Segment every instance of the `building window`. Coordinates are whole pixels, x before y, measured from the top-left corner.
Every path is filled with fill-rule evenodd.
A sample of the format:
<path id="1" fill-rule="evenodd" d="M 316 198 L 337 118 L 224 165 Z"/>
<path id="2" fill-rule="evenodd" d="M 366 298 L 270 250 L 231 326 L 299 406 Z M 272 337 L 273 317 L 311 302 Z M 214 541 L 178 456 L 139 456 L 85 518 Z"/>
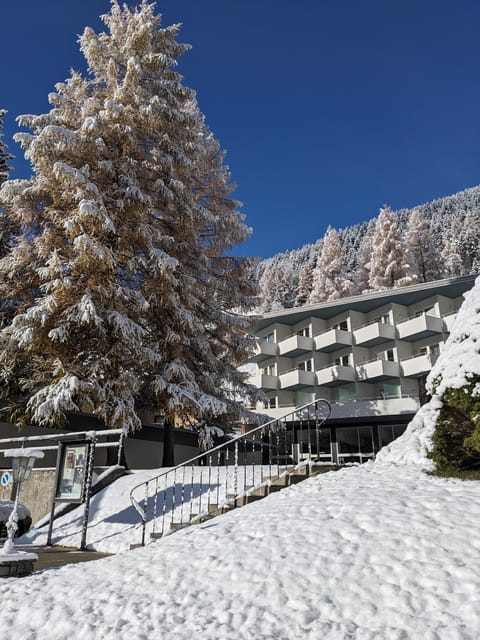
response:
<path id="1" fill-rule="evenodd" d="M 297 335 L 306 337 L 310 337 L 310 328 L 308 327 L 304 327 L 296 332 Z"/>
<path id="2" fill-rule="evenodd" d="M 265 342 L 269 342 L 271 343 L 275 342 L 275 336 L 273 331 L 262 338 Z"/>
<path id="3" fill-rule="evenodd" d="M 303 371 L 312 371 L 313 369 L 312 361 L 313 360 L 309 359 L 308 360 L 301 362 L 297 364 L 297 369 Z"/>
<path id="4" fill-rule="evenodd" d="M 273 397 L 269 399 L 268 400 L 266 404 L 266 408 L 277 408 L 277 397 Z"/>
<path id="5" fill-rule="evenodd" d="M 392 349 L 388 349 L 390 350 L 385 351 L 386 360 L 391 361 L 395 361 L 395 357 L 394 350 Z"/>
<path id="6" fill-rule="evenodd" d="M 439 344 L 435 344 L 430 346 L 430 354 L 432 362 L 432 364 L 434 364 L 438 358 L 440 353 L 440 346 Z"/>
<path id="7" fill-rule="evenodd" d="M 434 306 L 431 306 L 424 309 L 415 312 L 414 317 L 419 317 L 423 315 L 431 316 L 433 317 L 437 317 L 437 314 Z"/>
<path id="8" fill-rule="evenodd" d="M 339 330 L 348 331 L 348 324 L 347 320 L 343 320 L 345 321 L 342 321 L 333 326 L 333 329 Z"/>
<path id="9" fill-rule="evenodd" d="M 276 368 L 275 364 L 272 364 L 267 366 L 262 369 L 262 373 L 263 375 L 274 376 L 276 375 Z"/>
<path id="10" fill-rule="evenodd" d="M 401 398 L 401 388 L 400 384 L 396 383 L 383 383 L 382 396 L 384 398 Z"/>
<path id="11" fill-rule="evenodd" d="M 350 366 L 350 354 L 348 354 L 335 358 L 334 363 L 335 365 L 346 366 Z"/>
<path id="12" fill-rule="evenodd" d="M 383 324 L 390 325 L 391 324 L 390 320 L 390 316 L 391 315 L 388 314 L 375 318 L 374 322 Z"/>

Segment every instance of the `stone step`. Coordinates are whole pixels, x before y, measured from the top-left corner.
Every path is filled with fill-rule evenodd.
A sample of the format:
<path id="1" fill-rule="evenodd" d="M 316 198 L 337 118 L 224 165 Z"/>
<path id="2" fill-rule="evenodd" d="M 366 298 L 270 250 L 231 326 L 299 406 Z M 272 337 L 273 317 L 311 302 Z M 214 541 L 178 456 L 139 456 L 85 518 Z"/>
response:
<path id="1" fill-rule="evenodd" d="M 190 522 L 171 522 L 170 525 L 170 532 L 172 532 L 180 530 L 189 526 L 190 526 Z"/>
<path id="2" fill-rule="evenodd" d="M 156 533 L 150 533 L 150 539 L 155 540 L 160 539 L 163 537 L 164 537 L 162 533 L 154 532 Z"/>

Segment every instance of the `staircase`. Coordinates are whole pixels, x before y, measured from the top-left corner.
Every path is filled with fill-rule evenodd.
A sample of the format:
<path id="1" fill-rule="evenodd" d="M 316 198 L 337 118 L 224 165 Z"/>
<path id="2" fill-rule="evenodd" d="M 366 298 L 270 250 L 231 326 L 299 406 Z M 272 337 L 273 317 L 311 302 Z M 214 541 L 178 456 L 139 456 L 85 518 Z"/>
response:
<path id="1" fill-rule="evenodd" d="M 130 494 L 130 499 L 140 517 L 141 525 L 141 541 L 130 546 L 135 548 L 191 525 L 197 524 L 264 497 L 302 480 L 308 476 L 338 468 L 331 461 L 331 452 L 322 450 L 321 428 L 332 412 L 330 405 L 326 400 L 315 400 L 277 419 L 271 420 L 244 434 L 234 437 L 211 449 L 134 487 Z"/>

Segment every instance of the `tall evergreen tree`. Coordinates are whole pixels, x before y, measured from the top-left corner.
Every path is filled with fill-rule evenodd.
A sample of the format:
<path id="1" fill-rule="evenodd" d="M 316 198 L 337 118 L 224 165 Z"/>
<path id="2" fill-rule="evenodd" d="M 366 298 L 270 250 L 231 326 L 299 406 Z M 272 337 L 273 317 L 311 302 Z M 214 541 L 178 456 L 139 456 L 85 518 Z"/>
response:
<path id="1" fill-rule="evenodd" d="M 298 290 L 295 302 L 295 306 L 300 306 L 304 305 L 308 302 L 312 290 L 313 282 L 314 264 L 312 260 L 308 260 L 303 266 L 300 272 Z"/>
<path id="2" fill-rule="evenodd" d="M 407 260 L 405 243 L 395 216 L 390 207 L 386 206 L 380 210 L 372 239 L 372 251 L 370 264 L 369 287 L 375 290 L 412 284 L 416 283 L 416 276 Z"/>
<path id="3" fill-rule="evenodd" d="M 350 280 L 346 275 L 342 252 L 338 234 L 335 229 L 329 226 L 324 237 L 323 242 L 322 250 L 313 275 L 313 280 L 312 291 L 310 297 L 310 303 L 314 303 L 321 302 L 325 300 L 332 300 L 347 296 L 351 292 L 352 284 Z"/>
<path id="4" fill-rule="evenodd" d="M 458 217 L 454 217 L 450 225 L 448 237 L 444 245 L 441 255 L 442 256 L 445 275 L 452 276 L 459 276 L 464 274 L 463 260 L 462 259 L 460 242 L 462 233 L 462 222 Z"/>
<path id="5" fill-rule="evenodd" d="M 413 272 L 417 278 L 418 282 L 428 282 L 440 278 L 440 255 L 430 232 L 430 228 L 423 215 L 419 210 L 414 210 L 411 214 L 408 222 L 405 236 L 406 248 L 406 256 L 409 264 Z"/>
<path id="6" fill-rule="evenodd" d="M 464 218 L 459 240 L 460 250 L 463 259 L 464 269 L 465 273 L 477 273 L 480 265 L 480 209 L 472 209 L 467 212 Z"/>
<path id="7" fill-rule="evenodd" d="M 10 416 L 20 424 L 30 421 L 44 425 L 62 424 L 68 411 L 83 410 L 99 416 L 110 427 L 139 428 L 139 406 L 149 403 L 172 422 L 172 415 L 218 414 L 237 409 L 239 394 L 251 391 L 235 367 L 249 355 L 250 343 L 246 335 L 249 319 L 237 310 L 252 308 L 255 293 L 248 275 L 252 265 L 245 259 L 227 256 L 231 247 L 245 239 L 250 232 L 230 195 L 232 188 L 218 143 L 207 129 L 192 90 L 185 87 L 175 69 L 177 58 L 189 48 L 176 40 L 179 25 L 162 28 L 153 6 L 145 0 L 133 10 L 113 0 L 110 12 L 102 17 L 108 31 L 98 34 L 88 27 L 80 38 L 80 46 L 89 66 L 87 78 L 75 72 L 48 97 L 53 108 L 43 116 L 22 116 L 19 121 L 33 132 L 16 134 L 34 168 L 32 179 L 6 182 L 0 192 L 6 215 L 25 229 L 0 265 L 0 293 L 14 305 L 14 318 L 0 333 L 0 365 L 3 397 L 10 400 Z"/>
<path id="8" fill-rule="evenodd" d="M 0 185 L 7 180 L 9 174 L 10 168 L 8 163 L 14 157 L 8 152 L 7 147 L 3 140 L 3 131 L 4 117 L 7 112 L 4 110 L 0 109 Z"/>

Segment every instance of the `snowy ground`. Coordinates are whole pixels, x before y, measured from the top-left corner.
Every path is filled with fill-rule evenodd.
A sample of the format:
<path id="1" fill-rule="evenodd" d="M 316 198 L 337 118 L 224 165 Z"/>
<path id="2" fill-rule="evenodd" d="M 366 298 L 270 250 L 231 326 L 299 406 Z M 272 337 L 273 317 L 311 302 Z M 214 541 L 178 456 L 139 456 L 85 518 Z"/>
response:
<path id="1" fill-rule="evenodd" d="M 9 634 L 18 629 L 31 640 L 96 639 L 221 639 L 410 640 L 477 640 L 480 636 L 480 483 L 438 479 L 425 474 L 417 465 L 369 464 L 316 477 L 199 526 L 186 529 L 145 548 L 95 562 L 44 571 L 27 578 L 0 581 L 0 629 Z"/>

